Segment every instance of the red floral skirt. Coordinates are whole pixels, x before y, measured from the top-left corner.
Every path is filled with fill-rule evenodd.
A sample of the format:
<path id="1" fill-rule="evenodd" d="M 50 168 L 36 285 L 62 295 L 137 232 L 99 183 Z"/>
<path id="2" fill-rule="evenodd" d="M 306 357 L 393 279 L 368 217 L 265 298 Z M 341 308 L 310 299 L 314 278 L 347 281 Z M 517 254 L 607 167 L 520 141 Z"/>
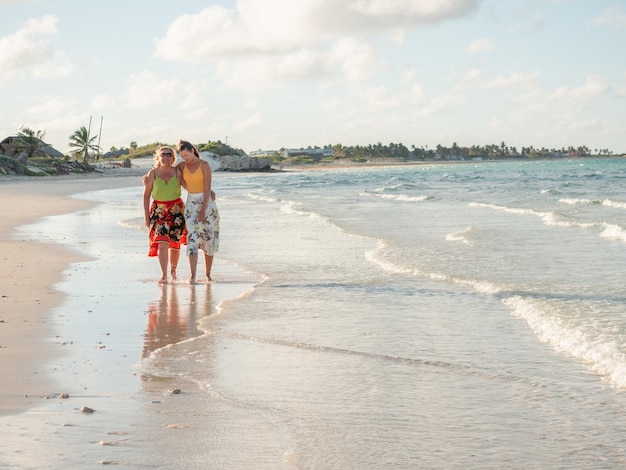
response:
<path id="1" fill-rule="evenodd" d="M 160 242 L 167 242 L 170 248 L 180 249 L 180 245 L 186 243 L 186 232 L 184 214 L 184 204 L 182 199 L 180 198 L 170 201 L 153 201 L 150 209 L 149 226 L 149 238 L 150 246 L 148 256 L 158 256 L 158 247 Z"/>

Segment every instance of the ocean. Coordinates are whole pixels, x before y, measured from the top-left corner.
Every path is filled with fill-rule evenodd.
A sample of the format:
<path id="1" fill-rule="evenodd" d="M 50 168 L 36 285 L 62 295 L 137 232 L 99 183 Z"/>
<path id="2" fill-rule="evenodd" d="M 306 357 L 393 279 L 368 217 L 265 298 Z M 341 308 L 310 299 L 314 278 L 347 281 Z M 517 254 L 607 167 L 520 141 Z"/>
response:
<path id="1" fill-rule="evenodd" d="M 213 269 L 214 284 L 158 286 L 157 260 L 147 258 L 147 235 L 142 225 L 141 186 L 78 195 L 101 204 L 86 211 L 47 219 L 21 229 L 20 235 L 76 247 L 92 259 L 72 265 L 59 287 L 69 298 L 54 314 L 58 344 L 68 352 L 46 366 L 71 399 L 42 401 L 42 406 L 19 417 L 0 417 L 0 427 L 8 437 L 0 445 L 0 464 L 7 468 L 92 468 L 96 464 L 115 464 L 118 468 L 251 469 L 463 469 L 626 468 L 626 162 L 625 158 L 510 162 L 485 162 L 313 170 L 255 174 L 213 174 L 221 218 L 220 247 Z M 188 275 L 187 258 L 182 252 L 178 275 Z M 88 416 L 78 410 L 84 405 L 97 410 Z"/>

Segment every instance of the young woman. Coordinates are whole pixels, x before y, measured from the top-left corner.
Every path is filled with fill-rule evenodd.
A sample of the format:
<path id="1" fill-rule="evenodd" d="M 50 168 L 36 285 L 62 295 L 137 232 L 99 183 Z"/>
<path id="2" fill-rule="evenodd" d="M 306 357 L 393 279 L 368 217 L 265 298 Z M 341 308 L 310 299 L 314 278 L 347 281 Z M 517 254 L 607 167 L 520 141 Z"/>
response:
<path id="1" fill-rule="evenodd" d="M 178 166 L 182 173 L 182 182 L 188 193 L 184 214 L 187 232 L 187 252 L 189 259 L 191 275 L 190 283 L 195 285 L 199 250 L 202 250 L 204 254 L 207 282 L 211 281 L 211 271 L 214 255 L 219 249 L 219 223 L 220 217 L 215 200 L 215 196 L 211 189 L 212 177 L 210 165 L 201 159 L 198 150 L 189 142 L 180 139 L 177 149 L 183 160 Z"/>
<path id="2" fill-rule="evenodd" d="M 181 198 L 181 187 L 182 177 L 181 170 L 174 166 L 176 154 L 173 148 L 164 145 L 155 152 L 155 167 L 143 176 L 144 190 L 143 195 L 144 217 L 144 223 L 149 229 L 149 256 L 158 256 L 161 273 L 160 283 L 165 285 L 168 281 L 168 261 L 171 267 L 170 272 L 172 279 L 176 281 L 176 271 L 180 254 L 180 244 L 185 242 L 186 235 L 184 213 L 184 204 Z"/>

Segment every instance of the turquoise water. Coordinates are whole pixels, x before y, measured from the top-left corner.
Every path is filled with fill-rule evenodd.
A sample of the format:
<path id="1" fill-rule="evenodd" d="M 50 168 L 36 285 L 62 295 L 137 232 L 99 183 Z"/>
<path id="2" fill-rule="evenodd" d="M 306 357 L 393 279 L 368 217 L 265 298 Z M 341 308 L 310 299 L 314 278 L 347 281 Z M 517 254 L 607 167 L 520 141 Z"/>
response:
<path id="1" fill-rule="evenodd" d="M 212 286 L 156 286 L 157 262 L 145 259 L 145 233 L 141 228 L 140 188 L 90 193 L 87 197 L 108 202 L 86 213 L 49 221 L 45 232 L 54 240 L 81 246 L 98 260 L 75 267 L 78 272 L 63 286 L 71 295 L 60 327 L 75 343 L 104 341 L 110 350 L 106 367 L 122 377 L 107 383 L 97 376 L 87 387 L 110 416 L 93 419 L 89 433 L 125 430 L 115 445 L 82 452 L 90 462 L 107 460 L 129 468 L 252 468 L 345 469 L 382 468 L 616 468 L 626 465 L 626 297 L 623 290 L 626 268 L 626 159 L 442 165 L 308 171 L 253 175 L 214 175 L 221 218 L 221 243 Z M 85 434 L 78 426 L 37 444 L 67 465 L 82 462 L 65 449 Z M 84 347 L 81 365 L 57 364 L 85 380 L 103 359 L 102 349 Z M 57 233 L 59 226 L 91 228 Z M 171 388 L 183 390 L 175 399 L 163 392 Z M 110 249 L 111 225 L 118 249 Z M 52 416 L 69 410 L 46 409 Z"/>

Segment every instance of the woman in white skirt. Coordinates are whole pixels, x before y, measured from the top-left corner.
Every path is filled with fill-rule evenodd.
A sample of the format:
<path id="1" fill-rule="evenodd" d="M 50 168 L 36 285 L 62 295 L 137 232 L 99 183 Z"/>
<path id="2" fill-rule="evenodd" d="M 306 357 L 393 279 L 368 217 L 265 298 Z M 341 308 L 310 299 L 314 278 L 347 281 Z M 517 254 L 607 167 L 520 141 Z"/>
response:
<path id="1" fill-rule="evenodd" d="M 187 253 L 189 260 L 191 276 L 190 283 L 195 285 L 198 259 L 198 254 L 201 249 L 204 253 L 207 283 L 211 281 L 211 270 L 214 256 L 219 247 L 219 224 L 220 218 L 215 199 L 215 193 L 211 190 L 212 176 L 210 165 L 201 159 L 198 150 L 188 141 L 180 140 L 177 149 L 183 160 L 178 166 L 182 171 L 183 186 L 187 190 L 188 195 L 184 213 L 187 232 Z"/>

